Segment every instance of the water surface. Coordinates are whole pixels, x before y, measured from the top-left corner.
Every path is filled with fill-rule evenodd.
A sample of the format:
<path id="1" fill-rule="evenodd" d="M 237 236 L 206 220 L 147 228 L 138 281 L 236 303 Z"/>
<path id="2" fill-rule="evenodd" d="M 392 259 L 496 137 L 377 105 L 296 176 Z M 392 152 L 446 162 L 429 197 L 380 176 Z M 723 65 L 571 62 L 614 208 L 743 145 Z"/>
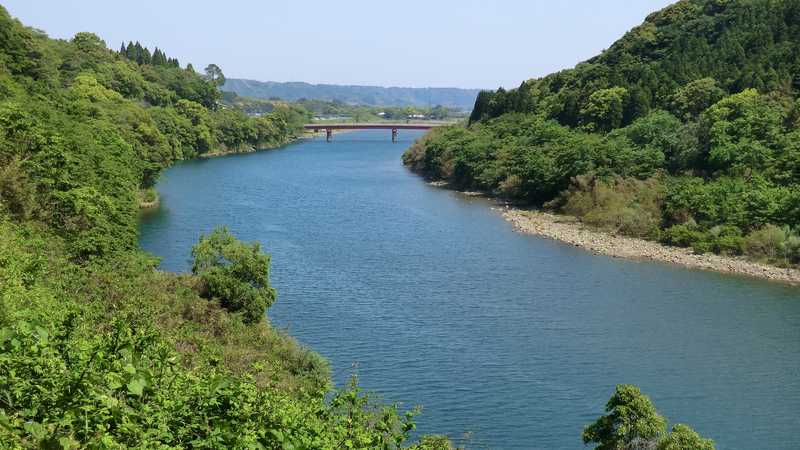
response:
<path id="1" fill-rule="evenodd" d="M 392 145 L 388 132 L 371 131 L 336 135 L 333 142 L 304 141 L 279 150 L 178 164 L 166 172 L 159 185 L 163 207 L 142 217 L 141 242 L 144 249 L 163 257 L 162 268 L 178 271 L 189 269 L 188 254 L 199 234 L 226 223 L 239 238 L 261 241 L 272 256 L 272 281 L 280 296 L 269 312 L 270 320 L 330 359 L 338 384 L 357 371 L 362 385 L 406 406 L 423 405 L 424 411 L 418 420 L 420 431 L 447 434 L 456 439 L 469 433 L 469 449 L 581 449 L 581 428 L 599 416 L 616 383 L 638 384 L 668 419 L 689 424 L 705 436 L 716 439 L 718 449 L 798 449 L 796 432 L 800 427 L 800 289 L 745 278 L 598 256 L 548 240 L 517 234 L 485 201 L 431 187 L 402 167 L 399 156 L 418 134 L 401 131 L 400 142 Z"/>

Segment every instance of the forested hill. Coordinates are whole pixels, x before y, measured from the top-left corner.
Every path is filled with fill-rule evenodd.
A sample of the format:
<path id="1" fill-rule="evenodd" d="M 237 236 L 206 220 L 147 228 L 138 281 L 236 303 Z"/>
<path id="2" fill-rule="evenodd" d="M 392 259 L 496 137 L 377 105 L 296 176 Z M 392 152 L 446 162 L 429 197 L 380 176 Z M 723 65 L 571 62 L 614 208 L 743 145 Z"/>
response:
<path id="1" fill-rule="evenodd" d="M 571 69 L 529 81 L 512 91 L 482 92 L 477 98 L 469 126 L 436 129 L 404 155 L 406 164 L 426 176 L 447 180 L 459 188 L 482 189 L 575 216 L 587 224 L 705 252 L 741 255 L 782 265 L 800 264 L 800 143 L 800 0 L 683 0 L 653 14 L 600 55 Z"/>
<path id="2" fill-rule="evenodd" d="M 331 101 L 338 101 L 352 105 L 401 107 L 405 106 L 428 107 L 441 106 L 468 111 L 472 108 L 479 90 L 475 89 L 443 88 L 417 88 L 333 85 L 327 84 L 312 84 L 300 82 L 265 82 L 241 79 L 227 79 L 221 89 L 245 96 L 266 99 L 278 98 L 287 101 L 296 101 L 301 99 Z"/>
<path id="3" fill-rule="evenodd" d="M 534 112 L 557 120 L 564 125 L 589 127 L 601 131 L 624 126 L 656 109 L 675 110 L 683 106 L 696 115 L 703 104 L 715 99 L 695 97 L 705 95 L 717 95 L 707 81 L 713 79 L 716 87 L 729 94 L 752 88 L 762 92 L 794 93 L 800 86 L 800 4 L 793 0 L 682 0 L 649 16 L 643 24 L 633 29 L 600 55 L 571 69 L 524 82 L 518 89 L 510 91 L 483 92 L 477 99 L 471 121 L 494 117 L 510 112 Z M 678 105 L 689 101 L 700 102 L 700 105 Z M 675 98 L 680 88 L 686 88 L 680 98 Z M 602 109 L 607 106 L 614 106 L 606 112 Z M 692 85 L 687 84 L 708 79 Z"/>
<path id="4" fill-rule="evenodd" d="M 132 42 L 112 51 L 96 34 L 83 32 L 68 40 L 51 40 L 43 32 L 23 26 L 0 7 L 0 448 L 270 448 L 401 448 L 413 427 L 412 412 L 402 416 L 396 408 L 373 401 L 355 388 L 332 393 L 327 362 L 266 322 L 265 311 L 277 298 L 269 283 L 269 258 L 256 243 L 241 243 L 223 228 L 201 239 L 192 252 L 193 274 L 179 275 L 156 271 L 158 260 L 137 248 L 137 221 L 142 192 L 150 192 L 161 171 L 173 162 L 209 153 L 280 145 L 293 137 L 304 120 L 301 112 L 283 104 L 258 119 L 220 105 L 218 86 L 223 78 L 221 69 L 209 64 L 203 76 L 160 49 L 150 50 Z M 447 439 L 428 437 L 416 449 L 448 448 Z"/>

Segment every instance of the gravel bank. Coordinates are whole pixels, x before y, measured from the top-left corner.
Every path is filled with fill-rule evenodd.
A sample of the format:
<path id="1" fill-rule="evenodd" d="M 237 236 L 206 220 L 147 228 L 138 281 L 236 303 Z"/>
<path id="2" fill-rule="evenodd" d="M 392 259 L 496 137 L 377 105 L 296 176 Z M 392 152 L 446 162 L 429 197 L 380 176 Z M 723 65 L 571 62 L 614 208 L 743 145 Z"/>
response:
<path id="1" fill-rule="evenodd" d="M 530 211 L 511 208 L 496 208 L 511 223 L 517 231 L 553 239 L 585 249 L 594 253 L 613 257 L 650 260 L 682 265 L 690 268 L 737 274 L 793 284 L 800 284 L 800 270 L 780 268 L 741 259 L 710 254 L 697 255 L 686 249 L 664 246 L 655 242 L 615 235 L 587 228 L 573 218 L 535 211 Z"/>

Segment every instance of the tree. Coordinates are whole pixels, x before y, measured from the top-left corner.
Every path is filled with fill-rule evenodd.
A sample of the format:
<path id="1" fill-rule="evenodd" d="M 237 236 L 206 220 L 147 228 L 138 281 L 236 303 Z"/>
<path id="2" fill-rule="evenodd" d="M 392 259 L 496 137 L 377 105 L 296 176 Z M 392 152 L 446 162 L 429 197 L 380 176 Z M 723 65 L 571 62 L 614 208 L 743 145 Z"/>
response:
<path id="1" fill-rule="evenodd" d="M 690 427 L 682 424 L 676 424 L 673 428 L 671 433 L 660 440 L 657 446 L 657 450 L 715 450 L 714 440 L 703 438 Z"/>
<path id="2" fill-rule="evenodd" d="M 666 433 L 666 420 L 658 414 L 650 399 L 641 393 L 638 387 L 630 385 L 618 385 L 614 393 L 606 405 L 606 410 L 608 414 L 601 417 L 595 422 L 584 429 L 582 437 L 584 444 L 597 443 L 596 450 L 627 450 L 633 446 L 656 441 Z"/>
<path id="3" fill-rule="evenodd" d="M 581 111 L 581 115 L 583 122 L 590 131 L 609 131 L 618 128 L 622 125 L 624 109 L 628 96 L 628 90 L 621 87 L 607 89 L 603 89 L 593 92 Z"/>
<path id="4" fill-rule="evenodd" d="M 124 55 L 126 56 L 126 58 L 132 61 L 136 61 L 136 49 L 133 42 L 132 41 L 127 44 Z"/>
<path id="5" fill-rule="evenodd" d="M 217 86 L 222 86 L 225 82 L 225 77 L 223 73 L 219 67 L 215 64 L 209 64 L 205 69 L 207 79 Z"/>
<path id="6" fill-rule="evenodd" d="M 687 120 L 698 117 L 702 112 L 721 99 L 725 96 L 725 91 L 720 88 L 714 78 L 704 78 L 692 82 L 677 90 L 671 99 L 670 106 L 671 110 L 678 116 Z"/>
<path id="7" fill-rule="evenodd" d="M 701 116 L 701 144 L 708 152 L 708 162 L 712 169 L 727 171 L 739 175 L 755 171 L 765 170 L 772 166 L 776 154 L 783 150 L 784 142 L 784 125 L 789 115 L 784 105 L 769 96 L 762 95 L 752 88 L 739 93 L 724 98 L 705 111 Z"/>
<path id="8" fill-rule="evenodd" d="M 192 272 L 204 282 L 208 295 L 219 300 L 224 307 L 233 312 L 241 312 L 244 323 L 255 323 L 263 319 L 266 309 L 276 300 L 276 291 L 270 286 L 269 279 L 270 256 L 262 252 L 259 243 L 244 243 L 235 238 L 226 227 L 214 229 L 208 236 L 202 236 L 192 250 L 193 263 Z"/>
<path id="9" fill-rule="evenodd" d="M 164 53 L 157 46 L 154 50 L 152 57 L 152 65 L 157 66 L 166 65 L 167 63 L 167 59 Z"/>
<path id="10" fill-rule="evenodd" d="M 92 52 L 106 49 L 106 45 L 104 41 L 97 36 L 96 34 L 87 32 L 78 32 L 73 38 L 73 42 L 77 48 L 84 52 Z"/>
<path id="11" fill-rule="evenodd" d="M 140 65 L 144 63 L 143 60 L 143 55 L 144 49 L 141 44 L 137 41 L 134 46 L 134 57 L 133 59 Z"/>

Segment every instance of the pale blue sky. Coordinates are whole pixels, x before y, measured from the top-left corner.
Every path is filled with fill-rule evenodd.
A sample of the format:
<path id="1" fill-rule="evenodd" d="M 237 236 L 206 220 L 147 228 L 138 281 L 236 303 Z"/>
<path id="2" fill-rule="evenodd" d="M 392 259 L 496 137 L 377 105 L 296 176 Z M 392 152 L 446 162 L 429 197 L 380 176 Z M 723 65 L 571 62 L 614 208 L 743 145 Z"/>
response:
<path id="1" fill-rule="evenodd" d="M 521 81 L 572 66 L 600 52 L 629 29 L 641 23 L 648 13 L 670 4 L 672 0 L 483 0 L 397 0 L 392 2 L 372 0 L 302 0 L 280 1 L 231 0 L 210 2 L 205 0 L 6 0 L 1 3 L 27 25 L 43 29 L 52 37 L 68 38 L 80 31 L 95 31 L 114 49 L 124 40 L 138 40 L 152 49 L 156 44 L 170 55 L 201 68 L 212 61 L 221 67 L 226 76 L 262 80 L 394 86 L 494 88 L 498 86 L 516 87 Z"/>

